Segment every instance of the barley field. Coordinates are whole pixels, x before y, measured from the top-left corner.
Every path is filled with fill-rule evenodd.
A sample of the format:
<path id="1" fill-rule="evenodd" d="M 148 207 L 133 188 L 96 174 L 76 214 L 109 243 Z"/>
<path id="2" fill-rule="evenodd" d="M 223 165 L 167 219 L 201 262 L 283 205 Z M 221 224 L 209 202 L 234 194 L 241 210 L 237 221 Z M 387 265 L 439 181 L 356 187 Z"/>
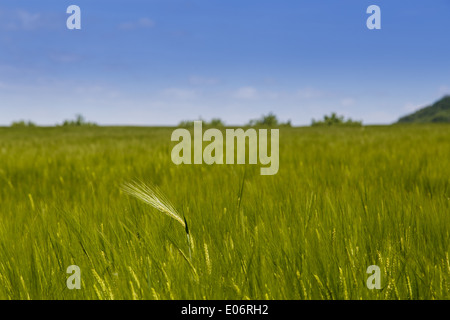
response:
<path id="1" fill-rule="evenodd" d="M 0 128 L 0 299 L 450 299 L 450 125 L 396 125 L 346 128 L 318 127 L 280 129 L 280 169 L 275 176 L 260 176 L 260 165 L 174 165 L 171 160 L 171 150 L 175 144 L 170 139 L 173 128 L 103 127 Z M 157 186 L 189 224 L 190 246 L 186 240 L 186 233 L 182 224 L 123 191 L 123 185 L 136 180 Z M 81 271 L 81 289 L 69 290 L 66 285 L 69 265 L 78 265 Z M 381 289 L 369 290 L 366 285 L 369 265 L 378 265 L 381 271 Z"/>

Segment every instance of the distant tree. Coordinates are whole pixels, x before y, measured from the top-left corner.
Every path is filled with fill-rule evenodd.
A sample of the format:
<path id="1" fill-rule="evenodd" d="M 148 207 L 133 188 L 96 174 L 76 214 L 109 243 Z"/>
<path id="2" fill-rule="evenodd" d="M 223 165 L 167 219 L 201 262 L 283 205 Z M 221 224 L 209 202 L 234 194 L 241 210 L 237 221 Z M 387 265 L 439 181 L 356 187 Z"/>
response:
<path id="1" fill-rule="evenodd" d="M 75 123 L 77 126 L 81 126 L 87 123 L 86 122 L 86 121 L 83 115 L 79 114 L 76 115 Z"/>
<path id="2" fill-rule="evenodd" d="M 223 121 L 219 118 L 214 118 L 209 122 L 205 121 L 200 118 L 199 120 L 194 120 L 197 121 L 202 121 L 202 122 L 204 126 L 213 127 L 224 127 L 225 125 Z M 181 121 L 178 125 L 178 127 L 189 128 L 193 127 L 194 125 L 194 121 L 192 120 L 184 120 L 186 121 Z"/>
<path id="3" fill-rule="evenodd" d="M 185 121 L 181 121 L 178 125 L 178 127 L 185 128 L 193 128 L 194 126 L 194 121 L 188 120 L 183 120 Z"/>
<path id="4" fill-rule="evenodd" d="M 21 121 L 16 121 L 11 124 L 11 127 L 36 127 L 36 124 L 30 121 L 27 121 L 27 122 L 23 120 L 19 120 Z"/>
<path id="5" fill-rule="evenodd" d="M 219 118 L 214 118 L 208 123 L 207 124 L 208 126 L 215 127 L 224 127 L 225 125 L 223 121 Z"/>
<path id="6" fill-rule="evenodd" d="M 312 120 L 312 126 L 334 126 L 338 125 L 345 126 L 362 126 L 362 122 L 360 121 L 353 121 L 353 120 L 349 118 L 350 119 L 345 120 L 343 116 L 339 116 L 335 113 L 333 112 L 330 116 L 326 115 L 324 116 L 323 120 L 319 120 L 317 121 L 313 119 Z"/>
<path id="7" fill-rule="evenodd" d="M 62 124 L 62 126 L 97 126 L 97 124 L 92 122 L 87 122 L 82 114 L 77 114 L 74 120 L 65 120 Z"/>
<path id="8" fill-rule="evenodd" d="M 278 121 L 277 116 L 272 113 L 267 114 L 269 115 L 262 116 L 262 117 L 259 122 L 260 125 L 274 127 L 272 126 L 277 126 L 279 122 Z"/>
<path id="9" fill-rule="evenodd" d="M 276 115 L 271 112 L 266 115 L 263 115 L 261 118 L 257 119 L 251 119 L 247 125 L 252 127 L 255 126 L 265 126 L 270 127 L 283 126 L 292 127 L 291 120 L 289 120 L 285 123 L 280 123 L 276 116 Z"/>
<path id="10" fill-rule="evenodd" d="M 287 122 L 282 124 L 283 126 L 288 127 L 292 127 L 292 124 L 290 118 Z"/>
<path id="11" fill-rule="evenodd" d="M 248 126 L 252 127 L 256 126 L 277 127 L 275 126 L 292 127 L 291 119 L 284 123 L 279 122 L 275 114 L 271 112 L 269 114 L 265 115 L 258 119 L 254 119 L 249 121 Z M 209 122 L 205 121 L 201 119 L 195 121 L 202 121 L 204 126 L 211 127 L 225 127 L 225 123 L 219 118 L 214 118 Z M 179 123 L 177 127 L 188 128 L 192 128 L 194 125 L 194 121 L 190 120 L 184 120 Z"/>

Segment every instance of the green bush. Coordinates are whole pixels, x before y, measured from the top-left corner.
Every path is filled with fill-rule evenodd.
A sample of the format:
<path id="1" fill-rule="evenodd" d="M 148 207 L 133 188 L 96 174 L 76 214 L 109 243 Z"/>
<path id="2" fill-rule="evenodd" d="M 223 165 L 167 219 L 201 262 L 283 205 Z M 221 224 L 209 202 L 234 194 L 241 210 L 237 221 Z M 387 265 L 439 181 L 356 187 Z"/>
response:
<path id="1" fill-rule="evenodd" d="M 23 120 L 19 120 L 21 121 L 16 121 L 11 124 L 11 127 L 36 127 L 36 124 L 30 121 L 27 121 L 27 122 Z"/>
<path id="2" fill-rule="evenodd" d="M 87 122 L 82 114 L 77 114 L 74 120 L 65 120 L 62 124 L 62 126 L 97 126 L 97 124 L 92 122 Z"/>
<path id="3" fill-rule="evenodd" d="M 329 116 L 325 115 L 323 119 L 324 120 L 319 120 L 317 121 L 313 119 L 312 118 L 312 122 L 311 126 L 333 126 L 337 125 L 344 126 L 362 126 L 362 122 L 360 121 L 355 121 L 349 118 L 346 121 L 343 116 L 339 116 L 335 113 L 334 112 Z"/>
<path id="4" fill-rule="evenodd" d="M 224 127 L 225 125 L 223 121 L 219 118 L 214 118 L 209 122 L 205 121 L 200 118 L 201 119 L 195 120 L 198 121 L 202 121 L 203 125 L 203 126 L 210 127 Z M 178 127 L 187 128 L 193 128 L 194 126 L 194 121 L 192 120 L 184 120 L 186 121 L 181 121 L 178 125 Z"/>
<path id="5" fill-rule="evenodd" d="M 276 116 L 276 115 L 271 112 L 269 114 L 265 115 L 258 119 L 254 119 L 249 121 L 248 126 L 254 127 L 255 126 L 265 126 L 270 127 L 283 126 L 292 127 L 291 120 L 289 120 L 285 123 L 280 123 Z"/>

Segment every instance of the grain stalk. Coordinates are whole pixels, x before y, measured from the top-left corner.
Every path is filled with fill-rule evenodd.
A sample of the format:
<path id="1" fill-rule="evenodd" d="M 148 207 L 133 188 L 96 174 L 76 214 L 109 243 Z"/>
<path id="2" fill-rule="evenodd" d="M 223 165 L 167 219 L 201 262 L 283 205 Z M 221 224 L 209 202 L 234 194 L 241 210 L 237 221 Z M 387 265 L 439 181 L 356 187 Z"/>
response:
<path id="1" fill-rule="evenodd" d="M 124 192 L 146 203 L 175 220 L 182 225 L 185 230 L 188 244 L 189 252 L 189 256 L 191 260 L 191 243 L 188 225 L 185 217 L 182 218 L 180 214 L 176 210 L 173 206 L 160 190 L 155 186 L 149 186 L 142 182 L 134 182 L 130 183 L 125 183 L 122 189 Z"/>

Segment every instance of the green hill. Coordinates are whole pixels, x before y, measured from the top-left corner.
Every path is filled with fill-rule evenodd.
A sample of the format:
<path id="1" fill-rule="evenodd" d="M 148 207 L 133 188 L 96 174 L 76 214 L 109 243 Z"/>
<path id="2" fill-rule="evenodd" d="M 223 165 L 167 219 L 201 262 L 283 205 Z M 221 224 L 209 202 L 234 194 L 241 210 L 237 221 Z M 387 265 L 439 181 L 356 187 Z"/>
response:
<path id="1" fill-rule="evenodd" d="M 432 105 L 421 109 L 409 115 L 403 117 L 399 119 L 398 123 L 444 123 L 442 122 L 450 123 L 450 96 L 446 96 L 440 100 L 436 102 Z"/>

